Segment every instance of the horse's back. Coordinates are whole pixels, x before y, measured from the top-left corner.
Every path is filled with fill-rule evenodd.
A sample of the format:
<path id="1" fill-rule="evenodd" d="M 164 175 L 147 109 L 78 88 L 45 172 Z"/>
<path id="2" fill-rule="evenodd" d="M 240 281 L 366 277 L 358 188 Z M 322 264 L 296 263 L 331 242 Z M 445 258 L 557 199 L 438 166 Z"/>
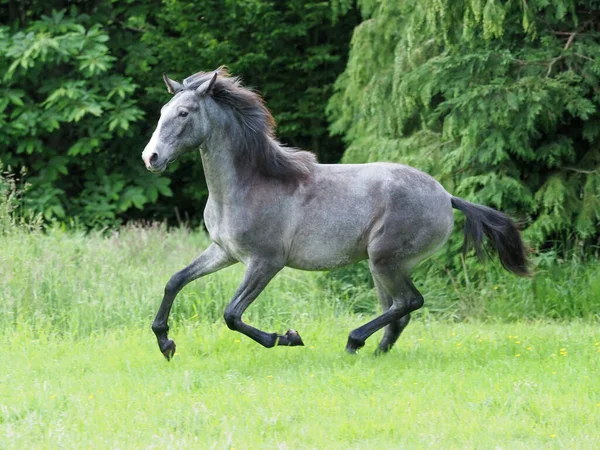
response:
<path id="1" fill-rule="evenodd" d="M 453 217 L 450 201 L 451 197 L 437 181 L 428 175 L 408 166 L 390 163 L 317 165 L 309 180 L 296 192 L 293 211 L 295 225 L 291 242 L 289 266 L 306 269 L 322 269 L 346 264 L 369 257 L 385 250 L 403 253 L 412 261 L 423 259 L 444 243 L 452 229 Z"/>

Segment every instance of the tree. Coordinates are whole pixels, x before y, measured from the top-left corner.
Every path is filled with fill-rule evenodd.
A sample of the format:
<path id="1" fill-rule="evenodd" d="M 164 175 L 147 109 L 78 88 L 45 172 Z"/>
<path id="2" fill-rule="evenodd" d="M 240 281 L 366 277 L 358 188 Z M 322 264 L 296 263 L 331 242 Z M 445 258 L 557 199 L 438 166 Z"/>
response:
<path id="1" fill-rule="evenodd" d="M 344 156 L 344 162 L 388 160 L 408 163 L 431 173 L 456 195 L 509 212 L 527 224 L 526 237 L 537 247 L 559 243 L 571 247 L 575 241 L 588 244 L 597 242 L 600 217 L 600 88 L 600 3 L 596 1 L 536 0 L 502 2 L 494 0 L 414 0 L 399 2 L 391 0 L 364 0 L 359 2 L 364 20 L 354 31 L 347 69 L 337 80 L 336 92 L 329 104 L 332 132 L 343 135 L 349 146 Z"/>
<path id="2" fill-rule="evenodd" d="M 164 202 L 156 203 L 159 196 L 174 196 L 172 204 L 199 220 L 207 193 L 198 156 L 191 155 L 162 175 L 148 174 L 139 157 L 155 126 L 160 108 L 169 98 L 161 79 L 163 70 L 180 79 L 200 70 L 209 70 L 224 64 L 263 92 L 280 125 L 279 136 L 285 143 L 315 149 L 325 161 L 337 160 L 343 151 L 340 139 L 328 137 L 325 106 L 337 75 L 343 70 L 350 34 L 358 17 L 349 0 L 279 2 L 272 0 L 214 1 L 107 0 L 53 1 L 51 6 L 41 0 L 0 0 L 0 73 L 3 78 L 0 100 L 0 158 L 15 171 L 27 166 L 26 181 L 32 185 L 23 199 L 31 210 L 42 212 L 46 219 L 100 227 L 110 226 L 122 220 L 145 218 L 174 218 L 174 207 Z"/>

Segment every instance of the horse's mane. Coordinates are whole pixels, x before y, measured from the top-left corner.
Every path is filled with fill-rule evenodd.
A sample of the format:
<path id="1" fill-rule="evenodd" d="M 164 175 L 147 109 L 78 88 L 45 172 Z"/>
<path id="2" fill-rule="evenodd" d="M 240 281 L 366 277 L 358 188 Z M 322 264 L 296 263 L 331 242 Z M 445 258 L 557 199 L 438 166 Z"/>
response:
<path id="1" fill-rule="evenodd" d="M 278 142 L 274 134 L 275 122 L 262 97 L 256 92 L 243 86 L 239 77 L 231 77 L 225 68 L 221 66 L 218 70 L 218 75 L 209 95 L 217 103 L 226 107 L 236 116 L 238 126 L 232 130 L 232 135 L 240 151 L 237 163 L 245 169 L 255 169 L 265 176 L 282 180 L 297 180 L 308 175 L 317 161 L 313 153 L 285 146 Z M 215 72 L 199 72 L 183 80 L 183 88 L 187 90 L 195 89 L 212 78 Z"/>

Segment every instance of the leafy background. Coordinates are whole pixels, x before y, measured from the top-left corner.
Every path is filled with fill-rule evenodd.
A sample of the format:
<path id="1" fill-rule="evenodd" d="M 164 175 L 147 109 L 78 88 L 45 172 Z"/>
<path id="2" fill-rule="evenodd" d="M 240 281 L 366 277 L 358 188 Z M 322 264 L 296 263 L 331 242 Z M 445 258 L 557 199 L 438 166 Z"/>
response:
<path id="1" fill-rule="evenodd" d="M 162 71 L 177 79 L 224 64 L 263 94 L 278 122 L 278 135 L 283 142 L 315 151 L 323 162 L 397 161 L 416 166 L 437 177 L 453 194 L 509 212 L 521 223 L 533 250 L 573 251 L 592 257 L 597 254 L 600 216 L 600 115 L 600 2 L 561 0 L 498 1 L 492 0 L 447 0 L 271 1 L 263 0 L 221 1 L 127 0 L 66 1 L 0 0 L 0 72 L 2 76 L 0 103 L 0 157 L 5 169 L 17 174 L 13 180 L 29 187 L 20 201 L 25 211 L 41 212 L 45 221 L 86 228 L 111 228 L 131 220 L 159 220 L 199 222 L 207 192 L 198 155 L 186 155 L 166 173 L 159 176 L 146 172 L 139 158 L 168 96 L 161 81 Z M 458 266 L 458 232 L 447 256 Z"/>
<path id="2" fill-rule="evenodd" d="M 30 186 L 24 201 L 26 207 L 42 214 L 46 220 L 87 227 L 111 227 L 133 219 L 187 220 L 199 223 L 207 191 L 198 155 L 182 158 L 165 176 L 147 174 L 139 157 L 157 122 L 160 107 L 169 99 L 161 78 L 162 71 L 179 80 L 200 70 L 211 70 L 224 64 L 263 94 L 279 123 L 279 135 L 283 143 L 313 149 L 323 161 L 338 161 L 344 149 L 340 138 L 329 136 L 324 108 L 333 91 L 333 83 L 344 68 L 353 27 L 359 22 L 359 15 L 350 2 L 288 1 L 203 1 L 197 2 L 157 1 L 62 1 L 52 2 L 3 0 L 0 4 L 0 67 L 3 94 L 0 98 L 0 155 L 5 167 L 28 169 L 25 179 Z"/>

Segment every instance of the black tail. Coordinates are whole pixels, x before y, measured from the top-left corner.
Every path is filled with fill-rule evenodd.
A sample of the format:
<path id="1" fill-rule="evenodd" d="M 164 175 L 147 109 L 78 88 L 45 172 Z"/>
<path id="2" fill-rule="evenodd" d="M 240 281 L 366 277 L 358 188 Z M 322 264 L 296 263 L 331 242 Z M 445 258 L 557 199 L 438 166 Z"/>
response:
<path id="1" fill-rule="evenodd" d="M 504 268 L 520 276 L 529 276 L 527 252 L 515 223 L 507 216 L 500 212 L 488 207 L 471 203 L 456 197 L 452 197 L 451 201 L 452 207 L 459 210 L 466 216 L 465 233 L 465 239 L 462 250 L 466 252 L 472 243 L 478 256 L 483 258 L 483 239 L 485 234 L 498 252 L 500 260 Z"/>

